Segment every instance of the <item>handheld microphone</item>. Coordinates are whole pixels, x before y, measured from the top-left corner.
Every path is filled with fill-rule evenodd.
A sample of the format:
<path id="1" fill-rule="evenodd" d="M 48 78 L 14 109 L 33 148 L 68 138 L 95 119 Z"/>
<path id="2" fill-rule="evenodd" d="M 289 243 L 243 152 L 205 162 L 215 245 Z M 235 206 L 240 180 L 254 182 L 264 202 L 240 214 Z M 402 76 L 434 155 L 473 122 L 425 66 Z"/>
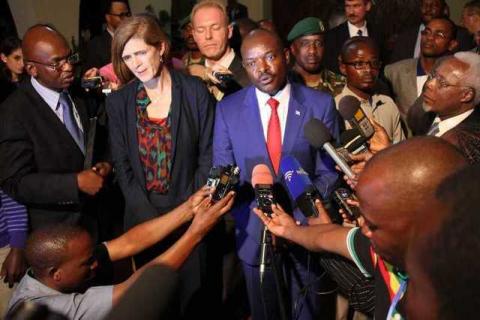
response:
<path id="1" fill-rule="evenodd" d="M 304 126 L 304 134 L 307 139 L 312 146 L 317 149 L 323 148 L 332 158 L 334 161 L 346 175 L 350 178 L 354 178 L 355 176 L 351 169 L 341 156 L 337 152 L 330 142 L 329 142 L 332 138 L 326 126 L 318 119 L 313 118 Z"/>
<path id="2" fill-rule="evenodd" d="M 356 98 L 352 96 L 346 96 L 339 100 L 338 108 L 339 112 L 343 119 L 349 123 L 352 128 L 356 128 L 365 139 L 370 139 L 373 135 L 375 131 L 370 121 L 360 106 L 360 101 Z"/>
<path id="3" fill-rule="evenodd" d="M 290 194 L 295 201 L 298 207 L 306 217 L 312 217 L 310 216 L 318 217 L 319 213 L 315 205 L 315 200 L 321 200 L 321 197 L 318 191 L 311 181 L 308 175 L 293 156 L 285 156 L 280 163 L 280 171 L 284 178 L 285 183 Z"/>
<path id="4" fill-rule="evenodd" d="M 367 145 L 367 139 L 361 134 L 357 128 L 352 128 L 345 131 L 341 133 L 340 138 L 340 142 L 343 148 L 347 150 L 350 154 L 357 154 L 367 150 L 368 146 Z"/>
<path id="5" fill-rule="evenodd" d="M 264 164 L 257 164 L 252 171 L 252 184 L 255 189 L 255 196 L 258 208 L 260 209 L 269 216 L 271 215 L 272 211 L 271 206 L 274 202 L 273 193 L 273 177 L 268 167 Z M 262 234 L 260 256 L 260 283 L 263 284 L 265 271 L 270 262 L 267 256 L 267 249 L 269 244 L 271 244 L 271 235 L 266 226 L 264 226 Z"/>

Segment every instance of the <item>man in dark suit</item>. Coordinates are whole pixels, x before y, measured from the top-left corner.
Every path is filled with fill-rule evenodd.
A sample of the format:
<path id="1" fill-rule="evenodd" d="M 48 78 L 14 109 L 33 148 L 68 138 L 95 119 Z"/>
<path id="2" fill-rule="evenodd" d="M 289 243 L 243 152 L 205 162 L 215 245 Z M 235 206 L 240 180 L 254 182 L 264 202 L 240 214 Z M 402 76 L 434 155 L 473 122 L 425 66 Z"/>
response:
<path id="1" fill-rule="evenodd" d="M 191 13 L 194 39 L 197 44 L 200 51 L 205 58 L 205 65 L 193 65 L 188 68 L 188 72 L 192 75 L 202 78 L 207 84 L 213 96 L 219 101 L 225 96 L 237 91 L 249 84 L 248 78 L 242 66 L 240 57 L 229 45 L 228 40 L 232 37 L 233 27 L 230 23 L 225 7 L 220 3 L 213 1 L 203 1 L 194 6 Z"/>
<path id="2" fill-rule="evenodd" d="M 420 5 L 421 23 L 405 30 L 404 32 L 400 33 L 397 39 L 388 63 L 393 63 L 404 59 L 417 58 L 420 56 L 420 48 L 421 32 L 432 19 L 437 18 L 448 17 L 445 0 L 422 0 Z M 472 49 L 474 46 L 474 42 L 472 37 L 465 28 L 458 27 L 457 35 L 456 39 L 459 45 L 457 49 L 460 51 L 466 51 Z"/>
<path id="3" fill-rule="evenodd" d="M 454 51 L 458 45 L 456 38 L 457 29 L 454 23 L 447 18 L 437 18 L 431 20 L 426 26 L 421 35 L 421 53 L 419 58 L 414 58 L 402 60 L 395 63 L 387 65 L 384 70 L 385 77 L 388 81 L 391 87 L 393 93 L 393 97 L 401 113 L 402 117 L 406 117 L 408 110 L 419 96 L 421 95 L 423 86 L 427 78 L 428 74 L 432 71 L 435 64 L 438 59 Z"/>
<path id="4" fill-rule="evenodd" d="M 472 52 L 460 52 L 441 61 L 427 81 L 421 99 L 409 110 L 409 122 L 423 118 L 423 128 L 417 129 L 417 134 L 425 134 L 440 137 L 454 144 L 467 158 L 472 163 L 480 162 L 480 112 L 477 107 L 480 102 L 480 81 L 479 77 L 480 71 L 480 56 Z"/>
<path id="5" fill-rule="evenodd" d="M 253 319 L 280 319 L 279 308 L 273 276 L 270 272 L 266 272 L 263 288 L 260 287 L 259 266 L 260 240 L 262 232 L 262 225 L 251 210 L 255 206 L 252 194 L 251 178 L 252 170 L 257 164 L 267 164 L 275 177 L 275 199 L 287 207 L 292 206 L 281 183 L 281 175 L 278 175 L 280 158 L 288 155 L 295 156 L 324 196 L 328 196 L 338 178 L 331 160 L 326 154 L 312 149 L 303 134 L 303 125 L 313 118 L 323 121 L 335 138 L 339 135 L 339 123 L 332 97 L 328 94 L 287 81 L 288 54 L 277 35 L 265 30 L 260 29 L 252 32 L 244 39 L 242 46 L 243 64 L 253 85 L 224 98 L 217 106 L 213 148 L 214 148 L 214 165 L 236 164 L 241 170 L 241 184 L 237 206 L 232 211 L 236 225 L 237 252 L 241 260 L 247 284 L 250 305 Z M 316 294 L 325 290 L 325 277 L 320 281 L 308 282 L 323 274 L 316 261 L 310 260 L 307 252 L 297 247 L 290 247 L 287 252 L 288 260 L 293 263 L 284 266 L 291 290 L 291 305 L 283 305 L 286 309 L 291 310 L 294 319 L 313 319 L 319 317 L 320 311 L 324 317 L 329 310 L 327 302 L 333 302 L 335 296 Z M 297 219 L 304 219 L 297 209 L 295 215 Z"/>
<path id="6" fill-rule="evenodd" d="M 104 14 L 106 26 L 106 29 L 99 35 L 90 40 L 87 46 L 87 53 L 85 61 L 84 70 L 87 70 L 93 67 L 100 68 L 110 63 L 111 61 L 111 49 L 112 37 L 114 32 L 123 19 L 131 15 L 130 9 L 127 0 L 104 0 Z"/>
<path id="7" fill-rule="evenodd" d="M 105 162 L 98 163 L 92 168 L 84 168 L 85 156 L 85 145 L 88 129 L 87 115 L 82 101 L 70 96 L 68 90 L 74 80 L 73 63 L 79 60 L 72 53 L 65 38 L 55 30 L 45 25 L 36 25 L 28 30 L 23 39 L 23 49 L 26 70 L 30 77 L 0 107 L 0 186 L 6 193 L 27 206 L 31 226 L 34 230 L 45 224 L 63 222 L 81 223 L 86 222 L 88 227 L 94 228 L 95 218 L 88 217 L 85 207 L 87 200 L 101 189 L 105 178 L 112 166 Z"/>
<path id="8" fill-rule="evenodd" d="M 326 68 L 338 74 L 340 74 L 338 59 L 341 49 L 345 41 L 354 36 L 362 36 L 374 38 L 379 48 L 382 48 L 381 36 L 374 30 L 371 25 L 367 23 L 366 16 L 369 11 L 370 11 L 372 4 L 370 0 L 345 0 L 345 13 L 347 21 L 332 29 L 327 32 L 325 38 L 325 51 L 324 64 Z"/>

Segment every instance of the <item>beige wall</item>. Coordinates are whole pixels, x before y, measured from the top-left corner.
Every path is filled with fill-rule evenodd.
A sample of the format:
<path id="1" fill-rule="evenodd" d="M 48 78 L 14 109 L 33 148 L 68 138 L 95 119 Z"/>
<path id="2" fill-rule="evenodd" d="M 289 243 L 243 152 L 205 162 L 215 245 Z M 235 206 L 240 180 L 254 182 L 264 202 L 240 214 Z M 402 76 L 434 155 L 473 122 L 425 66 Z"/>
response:
<path id="1" fill-rule="evenodd" d="M 37 23 L 52 23 L 56 28 L 62 32 L 69 42 L 74 35 L 77 40 L 78 28 L 79 6 L 80 0 L 8 0 L 20 38 L 29 27 Z"/>
<path id="2" fill-rule="evenodd" d="M 450 17 L 455 23 L 460 24 L 461 20 L 461 14 L 463 7 L 468 1 L 469 0 L 448 0 L 445 2 L 447 2 L 450 8 Z"/>

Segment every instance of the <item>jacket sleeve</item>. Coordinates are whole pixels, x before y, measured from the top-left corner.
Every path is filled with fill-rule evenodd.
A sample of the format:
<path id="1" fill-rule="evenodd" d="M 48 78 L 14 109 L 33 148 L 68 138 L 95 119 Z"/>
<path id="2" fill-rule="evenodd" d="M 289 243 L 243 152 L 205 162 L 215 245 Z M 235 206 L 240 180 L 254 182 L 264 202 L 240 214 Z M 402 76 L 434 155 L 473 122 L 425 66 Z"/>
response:
<path id="1" fill-rule="evenodd" d="M 108 118 L 108 126 L 112 157 L 115 169 L 115 173 L 126 201 L 126 206 L 136 217 L 133 219 L 139 223 L 154 218 L 158 215 L 155 209 L 148 199 L 141 185 L 135 177 L 129 156 L 129 149 L 127 127 L 128 119 L 126 119 L 126 112 L 128 100 L 125 95 L 124 91 L 123 94 L 119 92 L 107 98 L 106 102 Z"/>
<path id="2" fill-rule="evenodd" d="M 31 205 L 47 205 L 56 204 L 60 205 L 69 204 L 77 205 L 80 201 L 76 173 L 61 173 L 37 172 L 34 157 L 34 145 L 18 114 L 10 104 L 13 103 L 13 99 L 7 99 L 0 107 L 0 185 L 3 191 L 22 204 Z"/>
<path id="3" fill-rule="evenodd" d="M 200 130 L 199 135 L 199 143 L 198 147 L 199 151 L 198 158 L 198 166 L 195 173 L 195 180 L 194 189 L 196 190 L 206 184 L 209 172 L 212 165 L 212 143 L 214 126 L 215 110 L 215 100 L 209 93 L 204 84 L 199 82 L 198 88 L 198 99 L 197 99 L 199 114 Z"/>

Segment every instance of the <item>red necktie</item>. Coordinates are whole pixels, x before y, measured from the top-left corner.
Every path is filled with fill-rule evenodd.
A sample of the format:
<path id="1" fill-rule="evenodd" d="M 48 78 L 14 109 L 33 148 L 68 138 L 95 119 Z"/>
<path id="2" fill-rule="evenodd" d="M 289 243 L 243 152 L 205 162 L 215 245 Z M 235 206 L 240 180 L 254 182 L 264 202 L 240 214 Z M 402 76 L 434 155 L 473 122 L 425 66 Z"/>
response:
<path id="1" fill-rule="evenodd" d="M 280 122 L 278 114 L 277 109 L 279 105 L 279 101 L 271 97 L 266 103 L 271 107 L 271 114 L 270 119 L 268 124 L 267 137 L 267 145 L 268 153 L 274 169 L 276 174 L 278 172 L 280 161 L 282 148 L 281 129 Z"/>

